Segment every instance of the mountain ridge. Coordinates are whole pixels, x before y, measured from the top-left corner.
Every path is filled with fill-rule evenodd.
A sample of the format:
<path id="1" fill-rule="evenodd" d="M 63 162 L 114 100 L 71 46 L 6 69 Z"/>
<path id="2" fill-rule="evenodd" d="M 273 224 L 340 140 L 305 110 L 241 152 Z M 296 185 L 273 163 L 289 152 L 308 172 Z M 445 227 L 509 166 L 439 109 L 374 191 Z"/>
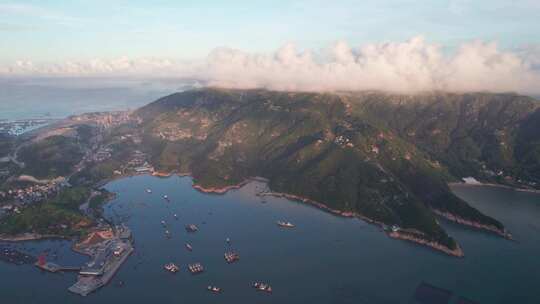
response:
<path id="1" fill-rule="evenodd" d="M 452 194 L 447 184 L 466 176 L 476 176 L 482 180 L 493 180 L 499 177 L 487 174 L 495 169 L 509 170 L 521 177 L 537 181 L 538 175 L 512 157 L 519 134 L 529 134 L 529 143 L 538 141 L 536 134 L 522 130 L 526 120 L 535 127 L 538 102 L 528 97 L 512 94 L 469 93 L 433 93 L 418 95 L 383 94 L 378 92 L 316 93 L 302 92 L 278 92 L 258 89 L 240 90 L 206 88 L 169 95 L 134 112 L 141 117 L 145 144 L 158 170 L 190 172 L 199 186 L 212 188 L 224 187 L 240 183 L 252 176 L 268 177 L 270 190 L 324 203 L 327 207 L 345 212 L 354 212 L 378 222 L 420 232 L 426 238 L 453 249 L 458 246 L 437 223 L 434 213 L 506 236 L 507 232 L 501 222 L 483 214 Z M 512 144 L 511 150 L 501 145 L 509 136 Z M 512 134 L 501 138 L 494 136 L 495 131 Z M 493 153 L 494 142 L 500 146 Z"/>

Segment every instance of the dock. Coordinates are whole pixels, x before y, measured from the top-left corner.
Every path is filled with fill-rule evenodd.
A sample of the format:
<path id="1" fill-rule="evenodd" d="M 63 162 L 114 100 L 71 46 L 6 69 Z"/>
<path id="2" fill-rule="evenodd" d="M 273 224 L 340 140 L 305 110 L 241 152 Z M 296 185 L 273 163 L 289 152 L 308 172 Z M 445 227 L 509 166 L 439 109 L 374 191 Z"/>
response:
<path id="1" fill-rule="evenodd" d="M 68 289 L 70 291 L 74 293 L 78 294 L 82 296 L 87 296 L 87 295 L 103 286 L 107 285 L 114 276 L 121 266 L 124 263 L 134 250 L 130 244 L 122 254 L 122 255 L 118 257 L 114 257 L 107 261 L 102 274 L 97 275 L 85 274 L 80 274 L 77 282 Z"/>
<path id="2" fill-rule="evenodd" d="M 35 266 L 42 270 L 47 271 L 52 273 L 63 272 L 77 272 L 81 270 L 81 267 L 73 266 L 63 266 L 53 263 L 49 262 L 43 263 L 38 262 L 34 264 L 36 265 Z"/>
<path id="3" fill-rule="evenodd" d="M 78 281 L 68 289 L 69 291 L 82 296 L 86 296 L 99 288 L 108 284 L 126 260 L 134 251 L 131 232 L 126 226 L 120 226 L 115 229 L 114 236 L 84 250 L 92 256 L 92 260 L 79 269 Z"/>

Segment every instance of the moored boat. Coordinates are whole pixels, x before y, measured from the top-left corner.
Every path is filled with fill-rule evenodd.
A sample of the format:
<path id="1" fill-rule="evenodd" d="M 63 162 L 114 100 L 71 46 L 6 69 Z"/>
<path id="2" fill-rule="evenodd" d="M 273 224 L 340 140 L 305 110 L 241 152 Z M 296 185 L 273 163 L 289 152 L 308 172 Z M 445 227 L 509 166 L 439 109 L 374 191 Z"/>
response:
<path id="1" fill-rule="evenodd" d="M 186 225 L 185 228 L 187 232 L 194 232 L 198 231 L 198 227 L 197 226 L 193 224 L 188 224 L 190 225 Z"/>
<path id="2" fill-rule="evenodd" d="M 193 274 L 196 274 L 204 272 L 204 267 L 199 263 L 195 263 L 193 264 L 189 264 L 188 267 L 189 271 Z"/>
<path id="3" fill-rule="evenodd" d="M 231 251 L 232 252 L 225 252 L 224 257 L 228 264 L 229 263 L 233 263 L 239 260 L 240 258 L 239 254 Z"/>
<path id="4" fill-rule="evenodd" d="M 215 293 L 219 293 L 223 290 L 221 288 L 214 286 L 208 286 L 207 289 L 208 290 L 211 292 Z"/>
<path id="5" fill-rule="evenodd" d="M 192 251 L 193 250 L 192 246 L 188 243 L 186 243 L 185 246 L 187 250 Z"/>
<path id="6" fill-rule="evenodd" d="M 277 224 L 278 226 L 286 228 L 293 228 L 296 226 L 290 222 L 280 221 L 278 221 Z"/>
<path id="7" fill-rule="evenodd" d="M 180 268 L 176 264 L 172 263 L 167 263 L 169 264 L 164 265 L 164 269 L 172 273 L 174 273 L 178 272 Z"/>
<path id="8" fill-rule="evenodd" d="M 258 282 L 256 282 L 252 285 L 256 290 L 265 292 L 270 293 L 272 293 L 272 288 L 269 284 Z"/>

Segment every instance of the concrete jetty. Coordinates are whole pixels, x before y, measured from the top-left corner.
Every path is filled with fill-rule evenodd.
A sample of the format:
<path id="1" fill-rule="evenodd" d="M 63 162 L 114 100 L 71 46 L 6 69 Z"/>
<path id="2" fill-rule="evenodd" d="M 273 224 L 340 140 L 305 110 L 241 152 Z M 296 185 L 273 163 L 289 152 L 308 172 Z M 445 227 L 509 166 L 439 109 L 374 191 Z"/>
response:
<path id="1" fill-rule="evenodd" d="M 115 229 L 112 237 L 93 245 L 79 249 L 92 256 L 92 260 L 82 267 L 79 271 L 78 281 L 67 290 L 82 296 L 86 296 L 101 287 L 109 283 L 116 273 L 134 250 L 132 243 L 131 231 L 126 226 L 120 226 Z"/>
<path id="2" fill-rule="evenodd" d="M 54 273 L 59 272 L 76 271 L 80 271 L 81 267 L 73 266 L 62 266 L 54 263 L 48 262 L 42 264 L 38 262 L 34 265 L 42 270 Z"/>

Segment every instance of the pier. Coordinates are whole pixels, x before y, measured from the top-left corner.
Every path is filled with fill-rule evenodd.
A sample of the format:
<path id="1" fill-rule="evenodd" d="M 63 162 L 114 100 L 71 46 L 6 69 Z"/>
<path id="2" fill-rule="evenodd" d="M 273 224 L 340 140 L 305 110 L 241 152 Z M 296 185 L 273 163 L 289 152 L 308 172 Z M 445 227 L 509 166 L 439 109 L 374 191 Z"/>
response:
<path id="1" fill-rule="evenodd" d="M 88 245 L 87 247 L 78 249 L 92 256 L 92 260 L 79 269 L 78 281 L 67 290 L 82 296 L 86 296 L 101 287 L 109 283 L 121 266 L 133 252 L 134 248 L 132 244 L 132 240 L 131 231 L 126 226 L 118 226 L 114 231 L 113 235 L 109 238 L 102 240 L 95 244 Z"/>
<path id="2" fill-rule="evenodd" d="M 86 296 L 101 287 L 109 283 L 121 266 L 124 263 L 134 250 L 130 245 L 126 249 L 121 256 L 112 259 L 108 261 L 102 274 L 98 275 L 79 275 L 78 281 L 68 289 L 70 291 L 74 293 L 78 294 L 82 296 Z"/>
<path id="3" fill-rule="evenodd" d="M 49 262 L 43 263 L 43 264 L 38 261 L 35 265 L 37 267 L 42 270 L 47 271 L 52 273 L 63 272 L 76 272 L 80 271 L 81 267 L 73 266 L 63 266 L 53 263 Z"/>

